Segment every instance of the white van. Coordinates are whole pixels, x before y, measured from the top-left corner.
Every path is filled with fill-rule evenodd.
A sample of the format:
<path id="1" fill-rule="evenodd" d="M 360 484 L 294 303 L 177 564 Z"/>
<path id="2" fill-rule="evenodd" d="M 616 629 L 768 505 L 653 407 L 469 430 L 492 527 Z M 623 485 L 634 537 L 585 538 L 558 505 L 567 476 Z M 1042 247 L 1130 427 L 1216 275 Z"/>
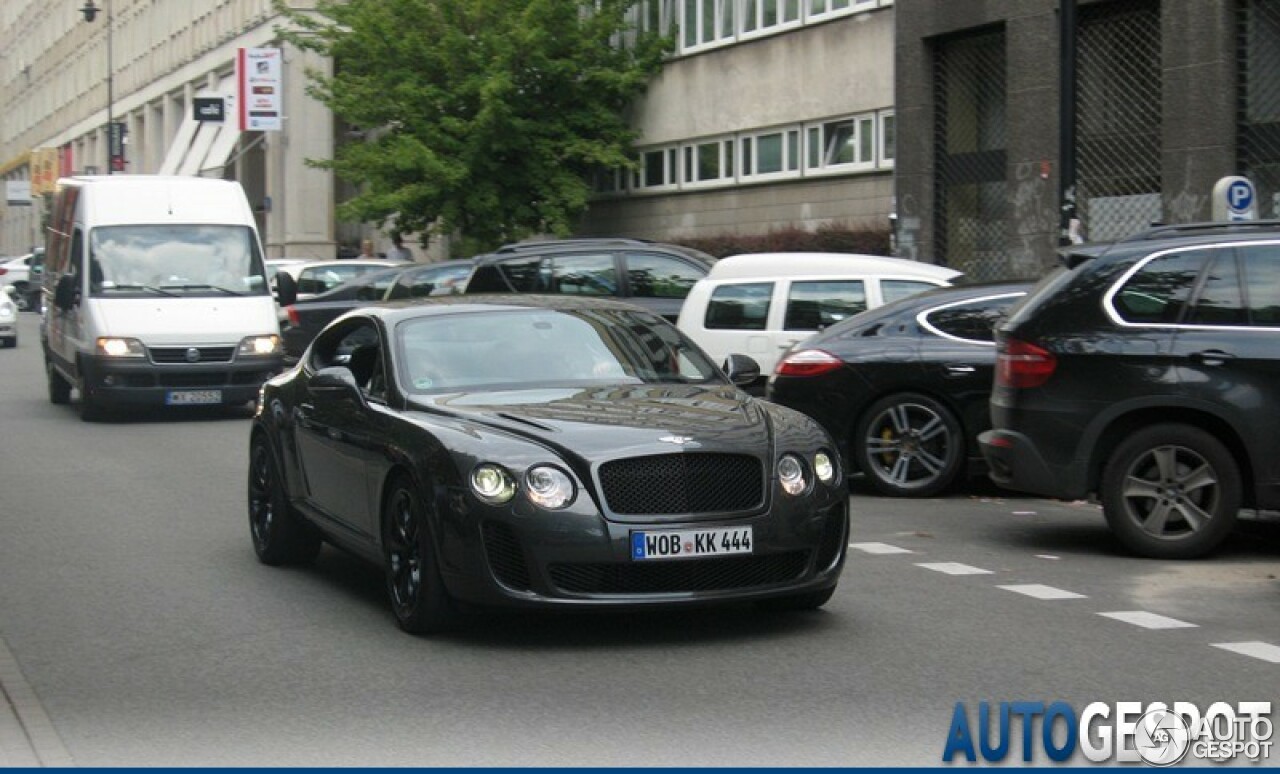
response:
<path id="1" fill-rule="evenodd" d="M 59 180 L 48 232 L 44 289 L 46 308 L 41 330 L 51 402 L 68 403 L 73 386 L 79 391 L 83 418 L 90 419 L 111 406 L 241 405 L 256 399 L 260 385 L 282 369 L 282 349 L 274 303 L 265 277 L 262 249 L 255 220 L 239 182 L 191 177 L 121 175 L 72 177 Z"/>
<path id="2" fill-rule="evenodd" d="M 683 304 L 676 326 L 707 352 L 716 363 L 722 363 L 730 353 L 746 354 L 758 362 L 763 378 L 771 373 L 782 354 L 796 343 L 829 326 L 855 314 L 922 291 L 951 284 L 962 273 L 949 268 L 903 259 L 871 255 L 832 253 L 763 253 L 729 256 L 717 261 L 707 276 L 696 283 Z"/>

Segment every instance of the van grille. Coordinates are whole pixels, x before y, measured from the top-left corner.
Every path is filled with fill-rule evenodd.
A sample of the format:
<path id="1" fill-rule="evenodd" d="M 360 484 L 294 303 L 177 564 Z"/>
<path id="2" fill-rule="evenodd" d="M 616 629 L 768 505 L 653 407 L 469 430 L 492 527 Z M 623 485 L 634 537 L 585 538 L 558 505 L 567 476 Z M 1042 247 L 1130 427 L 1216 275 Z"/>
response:
<path id="1" fill-rule="evenodd" d="M 236 348 L 228 345 L 219 347 L 162 347 L 150 348 L 150 355 L 153 362 L 159 364 L 217 363 L 224 363 L 231 362 Z M 188 359 L 188 351 L 194 349 L 198 355 L 197 359 Z"/>

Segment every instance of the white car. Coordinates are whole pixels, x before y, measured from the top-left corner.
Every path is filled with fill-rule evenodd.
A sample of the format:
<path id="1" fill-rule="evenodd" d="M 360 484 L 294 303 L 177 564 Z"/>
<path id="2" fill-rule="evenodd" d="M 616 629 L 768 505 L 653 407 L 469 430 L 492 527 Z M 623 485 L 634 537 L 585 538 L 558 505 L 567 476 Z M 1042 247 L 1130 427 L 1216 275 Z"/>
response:
<path id="1" fill-rule="evenodd" d="M 768 377 L 785 351 L 816 332 L 860 312 L 929 289 L 951 285 L 962 273 L 949 268 L 905 259 L 869 255 L 833 253 L 765 253 L 730 256 L 719 260 L 705 277 L 694 285 L 682 307 L 676 326 L 720 364 L 732 353 L 746 354 L 758 362 L 762 377 Z"/>
<path id="2" fill-rule="evenodd" d="M 17 320 L 18 312 L 17 298 L 21 295 L 12 285 L 6 285 L 0 293 L 0 346 L 7 347 L 16 347 L 18 338 Z"/>
<path id="3" fill-rule="evenodd" d="M 17 292 L 10 300 L 19 305 L 19 309 L 26 309 L 28 305 L 28 285 L 30 277 L 30 265 L 33 259 L 34 253 L 0 260 L 0 288 L 9 287 L 14 287 Z"/>

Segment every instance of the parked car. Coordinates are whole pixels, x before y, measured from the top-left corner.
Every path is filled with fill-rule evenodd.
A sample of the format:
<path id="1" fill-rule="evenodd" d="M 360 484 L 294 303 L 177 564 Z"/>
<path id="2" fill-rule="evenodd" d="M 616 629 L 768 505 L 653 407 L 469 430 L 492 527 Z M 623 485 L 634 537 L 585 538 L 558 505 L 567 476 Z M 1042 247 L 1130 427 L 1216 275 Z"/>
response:
<path id="1" fill-rule="evenodd" d="M 275 292 L 277 286 L 276 281 L 276 277 L 279 272 L 284 271 L 292 276 L 292 272 L 301 269 L 302 266 L 309 263 L 315 263 L 314 259 L 296 258 L 277 258 L 275 259 L 267 259 L 264 263 L 268 282 L 272 291 Z"/>
<path id="2" fill-rule="evenodd" d="M 455 293 L 469 276 L 474 264 L 468 258 L 433 264 L 406 264 L 395 268 L 378 270 L 361 275 L 331 290 L 284 306 L 285 319 L 281 326 L 286 362 L 295 362 L 323 327 L 346 311 L 378 301 L 428 297 Z"/>
<path id="3" fill-rule="evenodd" d="M 679 315 L 677 326 L 719 363 L 732 351 L 748 354 L 759 363 L 764 374 L 770 373 L 783 353 L 816 332 L 866 310 L 926 290 L 949 285 L 962 275 L 957 270 L 916 261 L 879 256 L 833 253 L 764 253 L 732 256 L 720 260 L 690 292 Z"/>
<path id="4" fill-rule="evenodd" d="M 18 305 L 16 299 L 20 296 L 12 286 L 4 286 L 0 296 L 0 346 L 9 347 L 16 347 L 18 340 L 18 329 L 17 325 Z"/>
<path id="5" fill-rule="evenodd" d="M 977 433 L 990 427 L 988 405 L 995 364 L 993 324 L 1030 288 L 1029 283 L 998 283 L 931 290 L 856 315 L 829 328 L 799 345 L 782 359 L 768 381 L 767 396 L 771 400 L 798 410 L 817 420 L 833 437 L 849 471 L 861 470 L 875 490 L 890 496 L 927 497 L 942 493 L 967 472 L 986 470 L 976 444 Z"/>
<path id="6" fill-rule="evenodd" d="M 283 265 L 280 270 L 290 275 L 295 282 L 297 300 L 306 299 L 330 290 L 356 277 L 369 272 L 409 265 L 405 262 L 382 259 L 346 259 L 329 261 L 314 261 L 298 265 Z"/>
<path id="7" fill-rule="evenodd" d="M 465 288 L 465 293 L 532 293 L 603 297 L 624 300 L 648 309 L 674 322 L 679 314 L 683 301 L 697 280 L 705 276 L 715 262 L 713 257 L 691 248 L 642 240 L 641 239 L 575 239 L 526 242 L 504 246 L 494 253 L 476 258 L 476 266 Z"/>
<path id="8" fill-rule="evenodd" d="M 670 324 L 652 313 L 607 300 L 509 296 L 446 296 L 358 308 L 335 320 L 315 339 L 299 366 L 268 382 L 250 434 L 248 513 L 253 547 L 266 564 L 310 561 L 326 540 L 383 567 L 392 608 L 400 627 L 412 632 L 437 631 L 451 624 L 456 602 L 570 610 L 645 608 L 748 601 L 790 609 L 816 608 L 832 597 L 842 568 L 847 538 L 847 493 L 830 437 L 803 414 L 741 394 L 730 380 L 755 376 L 749 358 L 735 358 L 729 379 Z"/>
<path id="9" fill-rule="evenodd" d="M 33 304 L 33 300 L 38 297 L 44 250 L 39 251 L 20 256 L 0 260 L 0 288 L 12 286 L 17 292 L 11 299 L 21 312 L 33 308 L 38 308 L 38 304 Z"/>
<path id="10" fill-rule="evenodd" d="M 1044 279 L 997 329 L 997 373 L 991 401 L 993 428 L 979 439 L 993 478 L 1003 486 L 1052 497 L 1076 499 L 1096 493 L 1112 532 L 1133 552 L 1154 558 L 1192 558 L 1209 553 L 1230 533 L 1241 508 L 1280 509 L 1280 264 L 1280 223 L 1199 224 L 1163 227 L 1117 243 L 1073 250 L 1063 254 L 1064 266 Z"/>

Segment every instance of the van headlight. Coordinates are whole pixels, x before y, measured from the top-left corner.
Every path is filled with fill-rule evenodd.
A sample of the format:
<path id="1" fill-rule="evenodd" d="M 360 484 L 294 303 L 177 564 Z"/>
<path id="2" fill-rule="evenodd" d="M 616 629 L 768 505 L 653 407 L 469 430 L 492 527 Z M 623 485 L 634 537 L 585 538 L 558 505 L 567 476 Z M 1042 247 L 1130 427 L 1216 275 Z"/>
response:
<path id="1" fill-rule="evenodd" d="M 99 337 L 96 341 L 96 350 L 98 355 L 113 358 L 145 358 L 147 354 L 146 348 L 139 340 L 131 338 Z"/>
<path id="2" fill-rule="evenodd" d="M 279 335 L 272 334 L 270 335 L 252 336 L 244 338 L 240 343 L 237 350 L 237 356 L 269 356 L 281 353 L 281 341 Z"/>

